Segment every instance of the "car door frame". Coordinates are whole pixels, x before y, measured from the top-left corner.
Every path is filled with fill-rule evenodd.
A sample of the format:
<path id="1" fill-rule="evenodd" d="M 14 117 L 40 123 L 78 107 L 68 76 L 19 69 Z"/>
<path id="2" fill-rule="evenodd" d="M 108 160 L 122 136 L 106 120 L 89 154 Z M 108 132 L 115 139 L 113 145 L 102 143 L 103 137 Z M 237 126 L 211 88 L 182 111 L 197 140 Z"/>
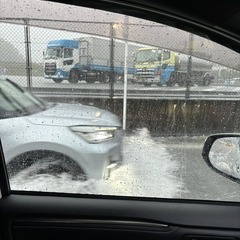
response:
<path id="1" fill-rule="evenodd" d="M 79 194 L 53 193 L 21 191 L 13 191 L 10 188 L 2 147 L 0 144 L 0 185 L 2 196 L 0 203 L 0 219 L 1 227 L 0 232 L 2 239 L 19 239 L 14 234 L 14 230 L 28 227 L 37 228 L 40 226 L 43 228 L 51 225 L 55 228 L 71 228 L 72 230 L 77 228 L 80 232 L 90 228 L 92 230 L 97 228 L 106 230 L 117 229 L 117 233 L 124 231 L 131 235 L 134 231 L 140 234 L 147 233 L 150 239 L 154 239 L 156 233 L 158 237 L 163 235 L 167 239 L 181 239 L 185 237 L 197 236 L 206 237 L 201 239 L 219 239 L 233 239 L 240 236 L 240 203 L 236 202 L 226 202 L 199 200 L 169 199 L 156 198 L 108 196 Z M 225 31 L 211 29 L 207 26 L 196 23 L 192 23 L 175 16 L 174 20 L 178 20 L 186 31 L 193 27 L 195 33 L 200 29 L 209 33 L 215 39 L 219 39 L 220 35 L 223 39 L 228 39 L 233 48 L 240 49 L 240 42 L 231 34 L 227 35 Z M 114 8 L 119 5 L 126 7 L 126 3 L 118 4 L 113 1 L 94 1 L 90 7 L 94 6 L 100 9 L 109 9 L 109 4 Z M 169 24 L 174 18 L 173 14 L 167 14 L 156 10 L 150 20 L 156 20 L 158 16 L 162 16 Z M 142 18 L 150 19 L 150 9 L 146 9 L 138 7 L 134 15 L 143 14 Z M 130 11 L 135 5 L 129 5 L 125 13 L 129 15 Z M 22 237 L 24 237 L 24 231 Z"/>

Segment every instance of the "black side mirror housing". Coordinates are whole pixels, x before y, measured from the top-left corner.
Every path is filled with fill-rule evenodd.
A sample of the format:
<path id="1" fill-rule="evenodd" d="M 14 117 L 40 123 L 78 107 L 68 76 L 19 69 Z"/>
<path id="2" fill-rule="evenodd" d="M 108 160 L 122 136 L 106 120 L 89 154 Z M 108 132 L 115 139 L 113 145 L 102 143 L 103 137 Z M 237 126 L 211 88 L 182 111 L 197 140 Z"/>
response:
<path id="1" fill-rule="evenodd" d="M 204 160 L 211 169 L 222 176 L 227 178 L 235 182 L 240 183 L 240 134 L 230 133 L 226 133 L 222 134 L 215 134 L 208 137 L 205 141 L 203 148 L 202 155 Z"/>

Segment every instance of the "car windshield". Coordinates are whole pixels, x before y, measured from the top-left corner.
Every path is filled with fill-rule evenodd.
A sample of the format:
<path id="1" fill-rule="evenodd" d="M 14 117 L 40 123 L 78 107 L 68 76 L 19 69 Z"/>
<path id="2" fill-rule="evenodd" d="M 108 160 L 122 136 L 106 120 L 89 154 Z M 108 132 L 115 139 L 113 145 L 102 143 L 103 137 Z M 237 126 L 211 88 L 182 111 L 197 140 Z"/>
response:
<path id="1" fill-rule="evenodd" d="M 21 88 L 14 83 L 7 79 L 0 79 L 0 101 L 1 103 L 0 108 L 1 114 L 1 118 L 6 118 L 10 116 L 14 117 L 15 116 L 27 115 L 41 111 L 45 110 L 47 106 L 47 104 L 43 101 L 34 96 L 30 93 Z"/>
<path id="2" fill-rule="evenodd" d="M 46 53 L 45 59 L 55 59 L 62 58 L 63 53 L 63 49 L 61 48 L 48 48 L 46 52 Z"/>

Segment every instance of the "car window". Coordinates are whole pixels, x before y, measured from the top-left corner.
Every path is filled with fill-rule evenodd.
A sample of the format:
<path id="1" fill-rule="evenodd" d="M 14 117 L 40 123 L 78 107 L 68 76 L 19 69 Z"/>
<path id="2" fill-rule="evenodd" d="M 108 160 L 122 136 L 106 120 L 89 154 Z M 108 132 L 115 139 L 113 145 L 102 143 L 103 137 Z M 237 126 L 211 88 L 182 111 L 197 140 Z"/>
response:
<path id="1" fill-rule="evenodd" d="M 239 132 L 239 104 L 240 76 L 239 53 L 203 37 L 164 24 L 96 9 L 41 2 L 37 8 L 31 7 L 21 13 L 21 17 L 12 16 L 8 8 L 2 11 L 7 19 L 1 19 L 0 26 L 1 37 L 0 80 L 0 134 L 8 172 L 11 190 L 123 196 L 230 201 L 239 201 L 239 184 L 219 176 L 207 166 L 202 157 L 202 149 L 206 137 L 214 133 Z M 232 159 L 232 171 L 238 174 L 238 160 Z M 217 148 L 218 154 L 211 155 L 224 158 L 225 148 Z M 66 16 L 58 16 L 61 11 L 66 12 Z M 226 143 L 225 147 L 231 150 L 231 145 Z M 16 8 L 21 7 L 16 0 Z"/>
<path id="2" fill-rule="evenodd" d="M 1 113 L 1 118 L 14 117 L 26 115 L 40 111 L 44 110 L 46 108 L 47 104 L 46 104 L 41 100 L 34 96 L 30 93 L 9 80 L 0 79 L 0 91 L 1 107 L 0 105 Z"/>

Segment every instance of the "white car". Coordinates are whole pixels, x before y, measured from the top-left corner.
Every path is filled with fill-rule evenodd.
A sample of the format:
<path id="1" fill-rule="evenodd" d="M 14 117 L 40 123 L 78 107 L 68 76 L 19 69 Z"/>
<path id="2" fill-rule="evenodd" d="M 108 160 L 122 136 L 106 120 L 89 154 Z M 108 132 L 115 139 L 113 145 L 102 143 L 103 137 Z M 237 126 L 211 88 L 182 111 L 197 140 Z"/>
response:
<path id="1" fill-rule="evenodd" d="M 15 173 L 29 166 L 37 161 L 48 164 L 48 171 L 54 171 L 54 173 L 64 171 L 69 172 L 76 178 L 80 177 L 86 179 L 92 178 L 97 179 L 109 177 L 111 170 L 122 162 L 122 135 L 121 124 L 117 116 L 110 112 L 95 107 L 78 104 L 47 103 L 27 91 L 8 79 L 0 79 L 0 136 L 4 151 L 5 158 L 10 175 Z"/>

